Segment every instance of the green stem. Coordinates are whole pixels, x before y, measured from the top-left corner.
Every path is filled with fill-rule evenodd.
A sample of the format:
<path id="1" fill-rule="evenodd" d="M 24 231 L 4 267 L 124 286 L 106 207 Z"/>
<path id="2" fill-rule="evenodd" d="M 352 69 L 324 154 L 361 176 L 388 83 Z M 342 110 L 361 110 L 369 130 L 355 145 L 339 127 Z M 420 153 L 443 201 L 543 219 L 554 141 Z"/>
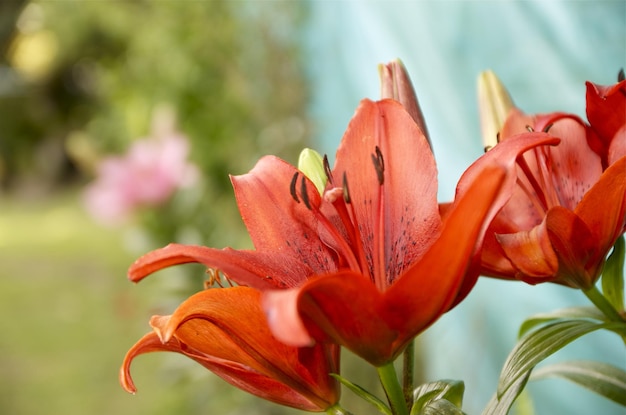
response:
<path id="1" fill-rule="evenodd" d="M 350 412 L 343 408 L 338 404 L 335 404 L 335 405 L 327 409 L 326 412 L 329 415 L 352 415 Z"/>
<path id="2" fill-rule="evenodd" d="M 415 340 L 412 340 L 408 345 L 403 353 L 403 389 L 405 402 L 408 409 L 410 411 L 412 406 L 413 400 L 414 376 L 415 354 Z"/>
<path id="3" fill-rule="evenodd" d="M 594 286 L 587 290 L 583 290 L 583 292 L 596 307 L 605 314 L 605 316 L 611 321 L 622 322 L 626 321 L 624 319 L 615 309 L 599 290 Z"/>
<path id="4" fill-rule="evenodd" d="M 392 411 L 393 415 L 408 415 L 408 411 L 401 386 L 399 382 L 393 362 L 377 368 L 378 375 L 386 395 Z"/>

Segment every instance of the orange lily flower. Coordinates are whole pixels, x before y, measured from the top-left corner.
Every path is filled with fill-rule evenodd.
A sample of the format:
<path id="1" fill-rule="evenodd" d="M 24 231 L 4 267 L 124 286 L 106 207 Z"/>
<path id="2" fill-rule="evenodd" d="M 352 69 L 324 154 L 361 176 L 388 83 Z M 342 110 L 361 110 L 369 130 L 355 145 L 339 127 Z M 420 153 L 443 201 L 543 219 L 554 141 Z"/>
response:
<path id="1" fill-rule="evenodd" d="M 511 279 L 519 279 L 531 284 L 553 282 L 585 290 L 592 288 L 599 277 L 607 254 L 626 228 L 626 94 L 626 83 L 623 81 L 612 87 L 601 87 L 587 83 L 587 110 L 591 126 L 574 115 L 557 113 L 533 116 L 527 116 L 515 108 L 511 111 L 500 133 L 500 141 L 496 148 L 523 131 L 543 131 L 562 140 L 559 145 L 552 147 L 537 147 L 520 157 L 517 164 L 517 185 L 512 197 L 490 225 L 485 241 L 482 256 L 482 273 L 488 276 Z"/>
<path id="2" fill-rule="evenodd" d="M 557 141 L 540 132 L 514 141 L 492 154 L 487 154 L 467 171 L 458 186 L 456 200 L 442 218 L 437 201 L 437 174 L 434 159 L 426 137 L 411 116 L 397 102 L 390 100 L 375 102 L 363 100 L 350 124 L 337 151 L 335 169 L 326 168 L 329 181 L 319 209 L 312 207 L 312 213 L 326 221 L 319 235 L 342 259 L 339 271 L 308 278 L 304 284 L 290 289 L 265 292 L 265 304 L 271 328 L 276 336 L 288 344 L 301 345 L 312 344 L 314 340 L 336 343 L 346 347 L 376 366 L 382 366 L 394 360 L 411 340 L 464 297 L 477 280 L 478 268 L 474 260 L 487 223 L 505 202 L 514 184 L 514 175 L 507 175 L 507 166 L 511 168 L 517 155 L 538 144 L 549 144 Z"/>
<path id="3" fill-rule="evenodd" d="M 145 255 L 130 268 L 129 276 L 135 282 L 155 271 L 174 264 L 197 262 L 220 271 L 236 283 L 265 291 L 265 306 L 270 327 L 278 339 L 293 346 L 301 347 L 313 344 L 315 339 L 345 346 L 376 365 L 383 365 L 395 358 L 412 338 L 427 327 L 468 293 L 478 277 L 478 248 L 488 221 L 506 201 L 514 186 L 514 175 L 508 174 L 519 154 L 537 145 L 558 142 L 544 133 L 535 133 L 510 142 L 485 155 L 469 169 L 459 183 L 456 200 L 442 218 L 437 201 L 436 166 L 427 139 L 413 119 L 398 102 L 389 99 L 376 102 L 363 100 L 350 124 L 338 151 L 333 171 L 325 162 L 324 169 L 328 182 L 321 192 L 311 180 L 293 166 L 271 156 L 262 158 L 250 173 L 232 178 L 239 208 L 256 250 L 217 249 L 173 244 Z"/>
<path id="4" fill-rule="evenodd" d="M 188 299 L 170 316 L 153 316 L 150 323 L 154 330 L 142 338 L 127 352 L 120 374 L 120 381 L 127 391 L 134 393 L 136 389 L 130 375 L 130 364 L 135 357 L 142 354 L 159 351 L 177 352 L 188 356 L 236 387 L 267 400 L 288 406 L 309 411 L 321 412 L 334 405 L 339 399 L 339 385 L 328 373 L 338 373 L 338 347 L 334 345 L 317 345 L 313 347 L 299 348 L 288 346 L 276 340 L 271 334 L 261 307 L 259 291 L 246 287 L 231 287 L 220 289 L 210 289 L 199 292 Z"/>

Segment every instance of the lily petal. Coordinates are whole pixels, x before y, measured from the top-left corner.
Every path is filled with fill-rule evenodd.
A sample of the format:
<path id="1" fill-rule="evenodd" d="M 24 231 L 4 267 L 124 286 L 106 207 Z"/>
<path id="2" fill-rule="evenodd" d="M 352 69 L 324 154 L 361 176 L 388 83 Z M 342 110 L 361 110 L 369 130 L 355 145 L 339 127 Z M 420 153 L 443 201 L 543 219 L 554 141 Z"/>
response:
<path id="1" fill-rule="evenodd" d="M 552 247 L 544 219 L 541 224 L 528 231 L 522 231 L 511 234 L 499 234 L 495 236 L 497 240 L 510 260 L 518 271 L 518 278 L 530 283 L 542 282 L 558 272 L 558 259 Z"/>
<path id="2" fill-rule="evenodd" d="M 470 290 L 478 277 L 478 269 L 473 270 L 473 259 L 482 240 L 489 221 L 499 208 L 498 201 L 511 173 L 500 166 L 489 166 L 476 175 L 476 180 L 465 189 L 455 201 L 448 215 L 444 221 L 441 235 L 420 261 L 416 264 L 395 284 L 391 287 L 386 297 L 386 311 L 394 316 L 393 326 L 398 327 L 400 332 L 405 333 L 404 343 L 429 326 L 458 302 L 460 297 L 465 297 L 464 289 Z"/>
<path id="3" fill-rule="evenodd" d="M 371 261 L 369 268 L 361 271 L 375 275 L 387 275 L 388 280 L 383 285 L 387 284 L 403 272 L 403 268 L 422 256 L 427 248 L 438 235 L 441 227 L 437 201 L 437 172 L 435 162 L 427 140 L 412 118 L 398 102 L 389 99 L 376 102 L 363 100 L 350 123 L 337 152 L 333 177 L 338 178 L 346 177 L 349 184 L 349 192 L 366 255 Z M 393 264 L 393 269 L 384 270 L 385 264 Z M 385 258 L 379 258 L 382 252 Z M 404 249 L 408 245 L 412 249 Z"/>
<path id="4" fill-rule="evenodd" d="M 608 161 L 608 165 L 615 163 L 619 159 L 626 156 L 626 124 L 624 124 L 617 132 L 609 148 Z"/>
<path id="5" fill-rule="evenodd" d="M 598 181 L 585 195 L 574 211 L 591 230 L 597 251 L 604 255 L 614 244 L 617 239 L 626 229 L 626 157 L 622 157 L 607 168 Z M 604 258 L 596 258 L 600 261 Z"/>
<path id="6" fill-rule="evenodd" d="M 610 86 L 603 86 L 588 82 L 586 84 L 586 97 L 587 103 L 586 107 L 587 117 L 592 127 L 597 133 L 596 138 L 599 142 L 591 142 L 590 145 L 604 157 L 616 133 L 626 122 L 626 81 L 622 81 Z"/>
<path id="7" fill-rule="evenodd" d="M 175 244 L 170 244 L 165 247 L 150 252 L 137 259 L 129 268 L 128 277 L 132 282 L 138 282 L 149 275 L 164 268 L 175 265 L 189 263 L 200 263 L 210 268 L 218 269 L 235 282 L 239 284 L 261 289 L 292 287 L 298 285 L 305 276 L 312 273 L 311 268 L 293 256 L 283 256 L 278 252 L 270 252 L 266 253 L 254 251 L 240 251 L 227 248 L 221 250 L 202 246 Z"/>
<path id="8" fill-rule="evenodd" d="M 501 190 L 484 222 L 484 226 L 490 226 L 487 231 L 481 233 L 479 244 L 484 243 L 481 259 L 485 272 L 496 277 L 502 273 L 506 274 L 512 270 L 512 266 L 505 256 L 500 255 L 501 249 L 495 237 L 495 233 L 508 233 L 516 231 L 526 223 L 518 223 L 520 216 L 516 210 L 524 211 L 523 219 L 528 216 L 526 210 L 529 203 L 523 194 L 520 195 L 516 184 L 516 174 L 508 174 Z M 515 135 L 508 138 L 494 147 L 473 163 L 461 177 L 457 186 L 455 199 L 459 200 L 486 167 L 499 165 L 503 166 L 509 171 L 515 171 L 516 160 L 524 153 L 538 146 L 559 144 L 560 140 L 542 132 L 535 132 Z M 468 293 L 475 283 L 473 279 L 466 279 L 457 299 L 457 303 Z M 512 203 L 516 198 L 519 203 Z M 446 208 L 446 213 L 452 208 Z"/>
<path id="9" fill-rule="evenodd" d="M 150 321 L 156 331 L 145 336 L 128 352 L 120 374 L 122 384 L 128 391 L 135 391 L 129 371 L 131 361 L 138 355 L 155 351 L 172 351 L 184 354 L 201 364 L 235 386 L 250 393 L 281 404 L 311 411 L 322 411 L 333 405 L 338 399 L 338 384 L 327 374 L 337 371 L 337 350 L 335 346 L 321 345 L 304 349 L 289 347 L 279 342 L 271 335 L 259 304 L 260 296 L 258 291 L 246 287 L 206 290 L 191 297 L 171 316 L 156 316 Z"/>

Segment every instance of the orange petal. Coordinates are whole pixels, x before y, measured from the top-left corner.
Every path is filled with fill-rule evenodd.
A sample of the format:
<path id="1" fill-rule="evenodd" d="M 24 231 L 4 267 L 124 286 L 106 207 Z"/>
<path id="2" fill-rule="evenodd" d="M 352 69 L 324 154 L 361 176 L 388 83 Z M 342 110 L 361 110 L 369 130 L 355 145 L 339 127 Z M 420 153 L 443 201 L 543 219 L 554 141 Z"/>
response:
<path id="1" fill-rule="evenodd" d="M 626 156 L 615 162 L 606 169 L 598 181 L 585 195 L 574 211 L 590 229 L 600 257 L 595 260 L 602 261 L 619 236 L 624 233 L 626 226 Z"/>
<path id="2" fill-rule="evenodd" d="M 379 366 L 393 359 L 400 351 L 397 346 L 398 332 L 389 326 L 382 308 L 382 296 L 371 281 L 362 275 L 349 271 L 345 271 L 316 278 L 309 281 L 297 292 L 292 293 L 297 299 L 297 312 L 311 335 L 320 341 L 331 341 L 347 348 L 374 365 Z M 272 325 L 272 331 L 280 331 L 281 320 L 290 318 L 277 313 Z M 279 299 L 291 303 L 292 301 L 283 297 Z"/>
<path id="3" fill-rule="evenodd" d="M 553 250 L 557 257 L 559 262 L 557 282 L 585 290 L 591 288 L 599 275 L 599 262 L 596 262 L 589 273 L 587 267 L 588 261 L 595 256 L 598 251 L 599 245 L 586 223 L 574 213 L 562 207 L 556 207 L 548 211 L 545 223 Z"/>
<path id="4" fill-rule="evenodd" d="M 539 225 L 528 231 L 522 231 L 511 234 L 498 234 L 496 237 L 507 257 L 522 275 L 518 277 L 531 284 L 553 280 L 558 272 L 558 259 L 552 247 L 544 221 Z"/>
<path id="5" fill-rule="evenodd" d="M 431 324 L 466 294 L 462 290 L 469 290 L 474 284 L 478 276 L 477 270 L 469 271 L 487 225 L 485 221 L 494 214 L 493 209 L 497 210 L 499 206 L 494 206 L 494 201 L 498 199 L 503 185 L 506 181 L 506 171 L 500 167 L 490 166 L 477 174 L 473 183 L 469 184 L 456 201 L 447 215 L 441 235 L 423 258 L 406 272 L 385 294 L 385 308 L 391 326 L 398 329 L 405 343 Z"/>
<path id="6" fill-rule="evenodd" d="M 246 391 L 272 401 L 302 409 L 320 411 L 332 406 L 338 399 L 338 385 L 328 374 L 338 370 L 336 347 L 322 345 L 302 349 L 287 346 L 276 340 L 270 332 L 260 305 L 260 292 L 246 287 L 205 290 L 191 297 L 180 306 L 172 316 L 154 317 L 151 322 L 156 332 L 145 337 L 129 351 L 122 370 L 122 382 L 130 390 L 134 389 L 128 370 L 131 360 L 139 354 L 162 350 L 182 353 L 195 360 L 232 384 Z M 159 337 L 166 342 L 159 346 Z"/>

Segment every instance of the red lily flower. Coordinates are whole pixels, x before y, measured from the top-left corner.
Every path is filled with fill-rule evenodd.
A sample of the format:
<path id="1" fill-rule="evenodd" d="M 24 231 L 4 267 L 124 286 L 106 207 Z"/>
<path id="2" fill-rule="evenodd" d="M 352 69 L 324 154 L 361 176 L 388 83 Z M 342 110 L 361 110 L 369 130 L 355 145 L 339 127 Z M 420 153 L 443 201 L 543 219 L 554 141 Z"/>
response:
<path id="1" fill-rule="evenodd" d="M 626 116 L 626 82 L 623 78 L 623 72 L 621 72 L 621 81 L 611 86 L 602 86 L 587 82 L 586 101 L 586 107 L 587 117 L 591 128 L 588 129 L 588 142 L 591 148 L 602 157 L 604 167 L 626 154 L 626 124 L 624 120 Z"/>
<path id="2" fill-rule="evenodd" d="M 321 412 L 335 404 L 339 396 L 339 385 L 329 374 L 338 372 L 338 347 L 331 345 L 317 345 L 313 347 L 299 348 L 284 345 L 272 336 L 260 305 L 260 293 L 256 290 L 245 286 L 219 289 L 209 289 L 198 293 L 188 299 L 170 316 L 153 316 L 150 323 L 154 331 L 145 336 L 129 350 L 120 372 L 120 380 L 125 390 L 135 393 L 135 387 L 130 374 L 130 362 L 138 355 L 158 351 L 178 352 L 191 358 L 236 387 L 270 401 L 296 408 L 310 411 Z"/>
<path id="3" fill-rule="evenodd" d="M 591 288 L 598 279 L 606 256 L 619 236 L 623 234 L 626 226 L 626 99 L 624 92 L 626 85 L 623 81 L 611 88 L 599 87 L 588 83 L 587 106 L 591 127 L 575 116 L 558 113 L 529 117 L 514 109 L 510 114 L 500 134 L 500 143 L 506 143 L 512 135 L 528 130 L 545 131 L 562 141 L 556 147 L 538 147 L 524 154 L 518 161 L 518 184 L 512 197 L 491 224 L 484 245 L 482 256 L 483 273 L 488 276 L 522 280 L 529 283 L 554 282 L 585 290 Z"/>
<path id="4" fill-rule="evenodd" d="M 197 246 L 171 245 L 141 257 L 129 270 L 130 279 L 138 281 L 156 270 L 175 264 L 197 262 L 219 270 L 237 283 L 266 290 L 266 307 L 272 332 L 281 340 L 295 346 L 311 345 L 316 339 L 344 345 L 376 365 L 385 364 L 398 355 L 409 341 L 467 294 L 478 277 L 477 251 L 487 222 L 504 203 L 514 185 L 514 175 L 507 175 L 504 166 L 511 168 L 517 155 L 536 145 L 558 142 L 544 133 L 536 133 L 510 142 L 487 154 L 468 170 L 459 184 L 456 201 L 442 219 L 437 202 L 436 167 L 428 142 L 415 122 L 399 103 L 391 100 L 375 102 L 364 100 L 352 120 L 337 154 L 335 169 L 325 168 L 329 181 L 322 195 L 309 179 L 292 166 L 274 157 L 264 157 L 250 173 L 232 178 L 239 207 L 256 249 L 251 251 L 221 250 Z"/>
<path id="5" fill-rule="evenodd" d="M 345 134 L 337 154 L 335 168 L 328 172 L 329 181 L 323 201 L 332 204 L 332 208 L 323 204 L 320 211 L 336 229 L 324 237 L 346 264 L 337 272 L 309 278 L 304 284 L 293 289 L 267 292 L 265 305 L 272 330 L 279 339 L 294 345 L 310 344 L 314 339 L 341 344 L 378 367 L 393 360 L 413 338 L 464 297 L 475 283 L 479 271 L 473 261 L 488 221 L 506 201 L 514 182 L 502 166 L 512 166 L 517 155 L 535 145 L 557 142 L 541 132 L 512 142 L 493 154 L 488 154 L 467 171 L 459 184 L 456 200 L 442 218 L 437 201 L 436 167 L 427 139 L 412 118 L 397 102 L 389 100 L 374 102 L 364 100 L 358 109 Z"/>

